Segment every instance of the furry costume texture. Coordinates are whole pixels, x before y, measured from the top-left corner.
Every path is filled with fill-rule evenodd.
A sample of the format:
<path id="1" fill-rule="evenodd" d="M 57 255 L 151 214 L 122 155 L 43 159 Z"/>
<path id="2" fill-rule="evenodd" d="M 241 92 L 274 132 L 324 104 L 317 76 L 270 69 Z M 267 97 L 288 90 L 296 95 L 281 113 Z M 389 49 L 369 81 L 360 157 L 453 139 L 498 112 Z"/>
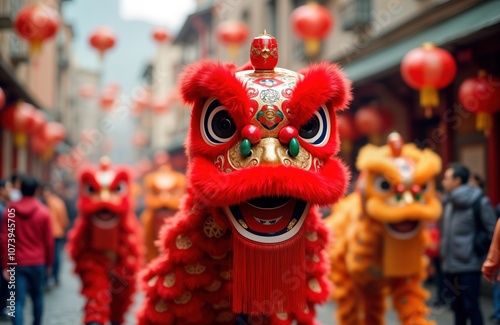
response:
<path id="1" fill-rule="evenodd" d="M 438 219 L 441 213 L 441 204 L 435 197 L 434 178 L 441 170 L 441 160 L 437 155 L 427 149 L 422 151 L 412 144 L 403 145 L 399 135 L 394 133 L 389 136 L 389 145 L 378 147 L 369 144 L 360 151 L 356 166 L 361 173 L 356 192 L 343 199 L 333 207 L 333 213 L 326 221 L 333 234 L 333 242 L 329 250 L 332 264 L 331 279 L 334 285 L 333 296 L 338 305 L 337 317 L 340 325 L 368 324 L 375 325 L 384 323 L 385 296 L 392 295 L 393 304 L 403 325 L 435 324 L 427 319 L 428 309 L 425 304 L 428 294 L 420 285 L 426 276 L 427 259 L 424 255 L 424 248 L 428 240 L 425 222 Z"/>
<path id="2" fill-rule="evenodd" d="M 147 175 L 144 180 L 145 198 L 145 209 L 141 215 L 141 221 L 143 225 L 146 250 L 146 263 L 157 257 L 159 253 L 158 248 L 155 243 L 158 238 L 160 227 L 166 219 L 172 218 L 179 208 L 180 202 L 180 198 L 185 194 L 185 177 L 183 174 L 176 172 L 167 164 L 163 164 L 155 171 Z"/>
<path id="3" fill-rule="evenodd" d="M 248 322 L 252 324 L 291 324 L 294 319 L 300 324 L 315 324 L 315 305 L 326 301 L 329 293 L 327 256 L 325 250 L 328 234 L 314 205 L 334 202 L 343 195 L 348 177 L 344 167 L 333 155 L 339 150 L 335 112 L 346 107 L 350 99 L 350 84 L 336 65 L 325 63 L 314 65 L 303 75 L 284 69 L 260 71 L 253 60 L 255 70 L 236 72 L 235 65 L 204 61 L 188 66 L 181 80 L 183 99 L 193 107 L 188 138 L 186 142 L 188 159 L 187 194 L 176 217 L 176 223 L 163 225 L 159 242 L 164 253 L 150 263 L 144 275 L 146 298 L 139 315 L 139 324 L 234 324 L 239 314 L 250 314 Z M 274 55 L 274 47 L 257 49 L 252 44 L 252 52 Z M 288 150 L 293 150 L 297 139 L 300 148 L 294 157 Z M 314 120 L 319 123 L 319 129 L 312 128 L 308 121 Z M 277 281 L 273 281 L 274 270 L 282 270 Z M 289 215 L 289 209 L 300 214 Z M 297 293 L 292 298 L 287 292 Z M 253 298 L 263 296 L 263 300 Z"/>
<path id="4" fill-rule="evenodd" d="M 90 166 L 83 168 L 79 177 L 80 187 L 80 196 L 78 202 L 79 214 L 74 227 L 69 234 L 68 251 L 75 264 L 75 271 L 81 279 L 82 283 L 81 292 L 87 300 L 84 309 L 84 324 L 91 322 L 106 324 L 110 321 L 117 324 L 123 324 L 125 314 L 132 301 L 132 296 L 136 289 L 136 276 L 141 264 L 142 259 L 140 225 L 133 211 L 133 204 L 130 192 L 130 173 L 125 168 L 112 166 L 107 158 L 103 158 L 99 167 Z"/>

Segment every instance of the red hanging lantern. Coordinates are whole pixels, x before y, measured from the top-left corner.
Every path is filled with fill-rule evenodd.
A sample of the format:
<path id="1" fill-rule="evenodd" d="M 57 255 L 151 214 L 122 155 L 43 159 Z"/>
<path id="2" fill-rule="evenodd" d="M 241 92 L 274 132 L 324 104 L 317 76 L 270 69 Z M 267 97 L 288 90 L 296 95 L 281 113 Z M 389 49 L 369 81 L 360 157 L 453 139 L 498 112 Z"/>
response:
<path id="1" fill-rule="evenodd" d="M 320 40 L 324 39 L 330 32 L 334 24 L 334 21 L 330 12 L 324 7 L 314 2 L 310 2 L 297 8 L 292 12 L 290 21 L 294 32 L 297 37 L 305 41 L 305 51 L 308 56 L 313 56 L 319 51 L 320 45 Z"/>
<path id="2" fill-rule="evenodd" d="M 153 31 L 153 39 L 158 43 L 164 43 L 168 42 L 172 40 L 172 36 L 169 34 L 167 32 L 164 28 L 160 27 L 156 27 Z"/>
<path id="3" fill-rule="evenodd" d="M 352 151 L 352 142 L 356 140 L 359 136 L 355 125 L 354 118 L 351 114 L 347 113 L 337 115 L 337 127 L 340 139 L 341 139 L 341 148 L 348 156 Z"/>
<path id="4" fill-rule="evenodd" d="M 132 142 L 135 148 L 142 148 L 147 145 L 148 141 L 148 139 L 147 135 L 140 131 L 136 131 L 138 132 L 135 132 L 132 138 Z"/>
<path id="5" fill-rule="evenodd" d="M 13 136 L 14 144 L 19 148 L 24 148 L 28 141 L 28 134 L 32 133 L 33 129 L 37 127 L 37 119 L 39 116 L 34 118 L 33 116 L 36 115 L 36 108 L 29 104 L 24 102 L 17 102 L 3 110 L 1 119 L 2 121 L 2 126 L 6 129 L 14 133 L 14 138 Z"/>
<path id="6" fill-rule="evenodd" d="M 4 92 L 2 88 L 0 86 L 0 111 L 4 106 L 6 101 L 6 97 Z"/>
<path id="7" fill-rule="evenodd" d="M 37 4 L 29 5 L 20 10 L 14 21 L 14 29 L 19 36 L 29 42 L 30 52 L 31 55 L 36 55 L 40 53 L 43 42 L 55 35 L 59 28 L 60 20 L 58 12 L 49 6 L 44 4 Z"/>
<path id="8" fill-rule="evenodd" d="M 96 92 L 96 89 L 94 85 L 90 84 L 86 83 L 88 84 L 83 84 L 80 88 L 78 92 L 78 94 L 81 98 L 85 99 L 89 99 L 95 96 Z"/>
<path id="9" fill-rule="evenodd" d="M 30 134 L 37 134 L 44 126 L 46 122 L 46 118 L 44 114 L 41 110 L 37 109 L 35 109 L 31 115 L 32 125 L 31 129 L 27 132 Z"/>
<path id="10" fill-rule="evenodd" d="M 56 145 L 63 141 L 66 137 L 66 134 L 65 127 L 61 124 L 57 122 L 49 122 L 44 125 L 44 126 L 42 130 L 40 131 L 39 135 L 46 141 L 52 145 Z"/>
<path id="11" fill-rule="evenodd" d="M 114 31 L 108 27 L 103 26 L 96 29 L 91 35 L 89 39 L 90 45 L 99 51 L 100 57 L 103 58 L 106 51 L 114 47 L 116 40 L 116 36 Z"/>
<path id="12" fill-rule="evenodd" d="M 372 106 L 367 106 L 359 109 L 356 113 L 354 118 L 354 122 L 358 131 L 361 135 L 372 136 L 381 133 L 383 123 L 382 118 L 380 114 L 376 108 Z"/>
<path id="13" fill-rule="evenodd" d="M 470 112 L 477 114 L 476 121 L 476 128 L 479 130 L 484 130 L 487 135 L 492 126 L 492 114 L 500 111 L 500 78 L 487 74 L 485 71 L 481 70 L 476 77 L 472 77 L 464 80 L 460 86 L 458 96 L 460 102 L 464 108 Z"/>
<path id="14" fill-rule="evenodd" d="M 456 63 L 452 55 L 448 52 L 435 46 L 431 43 L 425 43 L 420 47 L 412 50 L 406 54 L 401 63 L 401 74 L 404 81 L 411 87 L 420 91 L 420 106 L 425 107 L 425 116 L 429 118 L 432 114 L 432 107 L 437 107 L 439 104 L 439 95 L 437 90 L 448 86 L 454 79 L 456 72 Z"/>
<path id="15" fill-rule="evenodd" d="M 34 153 L 38 155 L 42 155 L 49 149 L 50 145 L 50 143 L 45 140 L 42 136 L 35 136 L 30 138 L 30 142 L 29 146 L 30 148 Z"/>
<path id="16" fill-rule="evenodd" d="M 107 91 L 103 93 L 100 98 L 100 106 L 102 110 L 108 111 L 113 109 L 116 103 L 116 99 L 115 94 L 109 91 Z"/>
<path id="17" fill-rule="evenodd" d="M 152 110 L 154 113 L 159 115 L 160 114 L 164 113 L 168 110 L 168 106 L 169 102 L 167 98 L 156 98 L 158 99 L 154 99 L 152 105 Z"/>
<path id="18" fill-rule="evenodd" d="M 231 59 L 235 59 L 238 54 L 238 47 L 242 46 L 247 40 L 249 35 L 249 29 L 244 23 L 237 21 L 228 20 L 220 23 L 217 27 L 215 33 L 216 33 L 216 37 L 220 43 L 228 47 L 229 49 L 229 54 Z"/>

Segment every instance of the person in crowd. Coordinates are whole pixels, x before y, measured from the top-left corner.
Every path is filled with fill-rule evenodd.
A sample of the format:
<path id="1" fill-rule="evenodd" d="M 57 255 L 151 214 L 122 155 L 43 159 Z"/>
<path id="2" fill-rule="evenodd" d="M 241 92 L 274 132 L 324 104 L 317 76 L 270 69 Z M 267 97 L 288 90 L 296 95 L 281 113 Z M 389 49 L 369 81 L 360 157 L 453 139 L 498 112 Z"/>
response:
<path id="1" fill-rule="evenodd" d="M 18 173 L 13 173 L 10 179 L 10 184 L 11 186 L 9 192 L 9 201 L 11 202 L 15 202 L 19 201 L 22 197 L 21 188 L 21 182 L 22 176 Z"/>
<path id="2" fill-rule="evenodd" d="M 53 262 L 54 245 L 50 215 L 49 211 L 36 197 L 39 191 L 39 183 L 34 177 L 23 177 L 21 183 L 21 191 L 22 197 L 20 201 L 9 203 L 3 216 L 1 254 L 2 252 L 3 275 L 6 280 L 10 279 L 11 275 L 15 273 L 15 309 L 8 309 L 8 313 L 15 313 L 11 320 L 14 325 L 24 325 L 23 313 L 26 296 L 29 292 L 32 300 L 34 317 L 33 325 L 40 325 L 42 320 L 43 304 L 43 288 L 46 274 L 50 274 L 51 266 Z M 8 246 L 11 232 L 15 239 L 15 255 L 9 255 Z M 16 266 L 7 265 L 15 262 Z"/>
<path id="3" fill-rule="evenodd" d="M 9 193 L 9 187 L 8 189 L 9 183 L 4 180 L 0 180 L 0 234 L 1 232 L 1 228 L 3 224 L 2 219 L 3 221 L 3 215 L 6 209 L 8 203 Z M 8 296 L 8 282 L 0 275 L 0 319 L 4 319 L 7 317 L 6 310 L 6 304 Z M 0 263 L 2 263 L 2 256 L 0 256 Z"/>
<path id="4" fill-rule="evenodd" d="M 481 253 L 475 239 L 483 230 L 489 242 L 492 238 L 496 220 L 495 213 L 487 197 L 482 193 L 481 189 L 468 184 L 470 174 L 468 168 L 459 163 L 452 163 L 445 172 L 442 183 L 445 193 L 443 200 L 443 214 L 440 253 L 442 261 L 442 270 L 445 275 L 447 284 L 450 288 L 443 297 L 451 302 L 455 318 L 455 325 L 465 325 L 469 319 L 473 325 L 483 325 L 483 318 L 479 303 L 481 272 L 481 267 L 486 254 Z"/>
<path id="5" fill-rule="evenodd" d="M 42 189 L 42 200 L 47 206 L 50 212 L 52 228 L 52 232 L 54 239 L 54 262 L 52 268 L 52 275 L 55 285 L 59 286 L 59 273 L 61 261 L 61 253 L 65 239 L 65 233 L 69 223 L 68 215 L 64 201 L 55 194 L 50 184 L 45 184 Z"/>
<path id="6" fill-rule="evenodd" d="M 434 280 L 436 287 L 436 294 L 435 298 L 431 302 L 432 307 L 440 307 L 448 305 L 444 298 L 445 288 L 446 288 L 444 275 L 441 268 L 441 259 L 439 253 L 439 248 L 440 240 L 442 229 L 442 220 L 441 218 L 437 221 L 429 224 L 431 239 L 433 243 L 433 249 L 430 250 L 428 254 L 431 260 L 432 265 L 434 269 Z M 443 194 L 444 190 L 441 184 L 436 184 L 436 196 L 438 200 L 442 201 L 444 193 Z"/>
<path id="7" fill-rule="evenodd" d="M 494 310 L 490 318 L 495 324 L 500 324 L 500 289 L 498 280 L 494 276 L 494 281 L 492 290 Z M 472 174 L 469 179 L 469 185 L 477 187 L 484 191 L 484 183 L 481 177 L 477 174 Z M 497 220 L 498 218 L 498 212 L 497 214 Z"/>

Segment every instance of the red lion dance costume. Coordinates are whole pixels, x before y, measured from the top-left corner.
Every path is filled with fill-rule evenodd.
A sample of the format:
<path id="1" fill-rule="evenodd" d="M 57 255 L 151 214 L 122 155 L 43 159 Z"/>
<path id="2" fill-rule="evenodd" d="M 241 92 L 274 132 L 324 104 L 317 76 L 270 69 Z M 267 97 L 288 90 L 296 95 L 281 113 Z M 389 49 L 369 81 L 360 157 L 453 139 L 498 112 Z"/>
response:
<path id="1" fill-rule="evenodd" d="M 144 275 L 146 294 L 144 305 L 139 314 L 139 324 L 233 324 L 242 318 L 253 324 L 291 324 L 294 319 L 300 324 L 314 324 L 315 305 L 328 299 L 328 259 L 325 250 L 328 234 L 314 205 L 335 202 L 344 193 L 347 176 L 343 165 L 333 157 L 339 147 L 336 122 L 336 111 L 345 108 L 350 98 L 350 84 L 336 65 L 325 63 L 311 66 L 304 75 L 276 67 L 278 52 L 276 40 L 267 34 L 253 40 L 250 59 L 255 70 L 236 72 L 234 65 L 203 61 L 188 67 L 182 79 L 181 90 L 184 100 L 194 106 L 187 142 L 187 153 L 189 158 L 187 195 L 173 224 L 163 226 L 160 236 L 160 244 L 164 253 L 151 262 Z"/>
<path id="2" fill-rule="evenodd" d="M 80 196 L 78 204 L 80 213 L 74 228 L 69 235 L 68 249 L 71 257 L 75 263 L 75 271 L 80 277 L 82 281 L 82 293 L 86 298 L 84 324 L 106 324 L 110 320 L 112 325 L 123 323 L 125 313 L 131 303 L 131 298 L 136 288 L 135 277 L 141 265 L 140 235 L 139 233 L 140 225 L 133 211 L 133 204 L 130 191 L 130 175 L 126 169 L 118 167 L 111 166 L 109 158 L 103 157 L 98 167 L 88 167 L 83 169 L 79 178 L 80 182 Z"/>

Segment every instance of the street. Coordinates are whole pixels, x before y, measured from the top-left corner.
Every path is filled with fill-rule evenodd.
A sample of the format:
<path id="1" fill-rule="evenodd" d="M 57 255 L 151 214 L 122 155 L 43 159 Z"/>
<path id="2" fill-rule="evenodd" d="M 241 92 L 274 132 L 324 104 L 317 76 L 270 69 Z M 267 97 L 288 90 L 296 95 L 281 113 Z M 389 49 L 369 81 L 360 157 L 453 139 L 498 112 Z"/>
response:
<path id="1" fill-rule="evenodd" d="M 72 263 L 65 257 L 61 272 L 62 279 L 60 287 L 54 287 L 45 294 L 44 318 L 43 325 L 77 325 L 81 324 L 82 314 L 82 307 L 84 303 L 84 299 L 79 295 L 79 279 L 71 273 Z M 318 319 L 323 325 L 336 324 L 332 317 L 335 311 L 335 307 L 333 303 L 329 303 L 318 309 Z M 444 308 L 433 308 L 431 318 L 439 324 L 453 324 L 453 317 L 450 311 Z M 493 324 L 488 319 L 493 310 L 492 299 L 486 295 L 482 295 L 481 300 L 485 324 Z M 135 325 L 134 314 L 139 307 L 143 295 L 139 292 L 135 297 L 135 303 L 132 309 L 128 314 L 126 325 Z M 390 325 L 399 324 L 396 314 L 391 309 L 386 314 L 387 324 Z M 25 313 L 26 325 L 31 324 L 31 303 L 28 301 Z M 0 325 L 9 324 L 7 321 L 0 321 Z M 388 306 L 392 305 L 388 302 Z"/>

